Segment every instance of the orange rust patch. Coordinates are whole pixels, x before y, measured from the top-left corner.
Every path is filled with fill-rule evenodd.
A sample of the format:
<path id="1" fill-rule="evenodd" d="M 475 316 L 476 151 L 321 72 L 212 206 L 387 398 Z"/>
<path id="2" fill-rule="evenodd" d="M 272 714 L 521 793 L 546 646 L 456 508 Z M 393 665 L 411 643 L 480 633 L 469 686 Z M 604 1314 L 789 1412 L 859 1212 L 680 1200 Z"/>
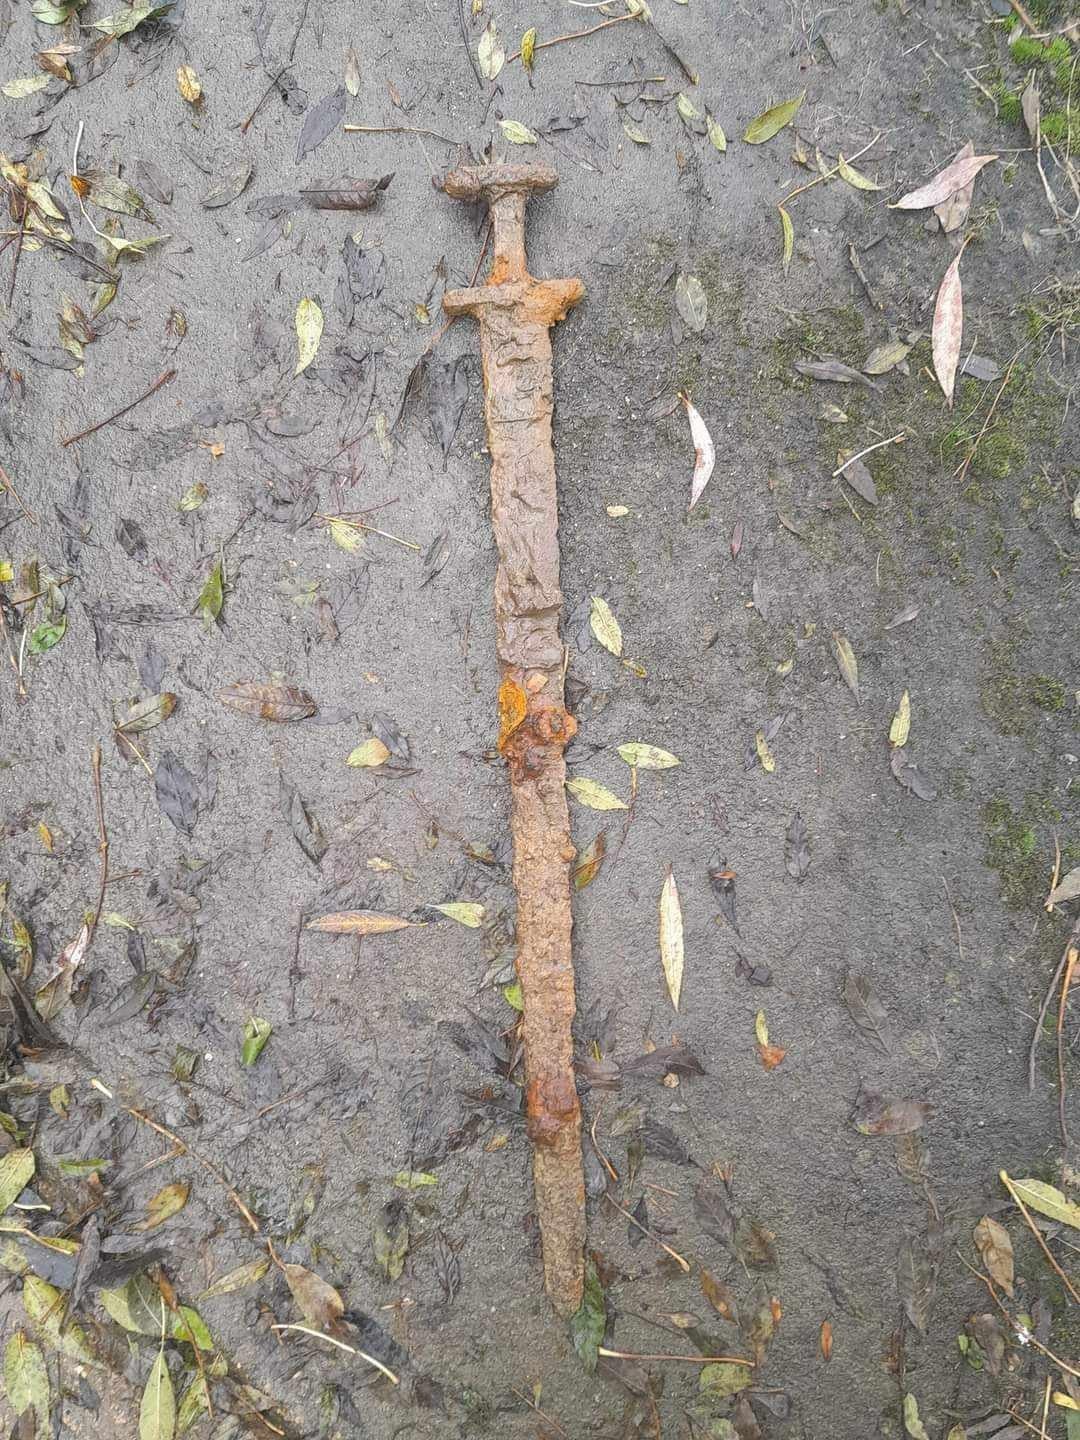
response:
<path id="1" fill-rule="evenodd" d="M 524 722 L 527 710 L 527 698 L 524 689 L 513 679 L 508 677 L 501 682 L 498 693 L 499 732 L 497 746 L 500 753 L 504 752 L 509 738 Z"/>

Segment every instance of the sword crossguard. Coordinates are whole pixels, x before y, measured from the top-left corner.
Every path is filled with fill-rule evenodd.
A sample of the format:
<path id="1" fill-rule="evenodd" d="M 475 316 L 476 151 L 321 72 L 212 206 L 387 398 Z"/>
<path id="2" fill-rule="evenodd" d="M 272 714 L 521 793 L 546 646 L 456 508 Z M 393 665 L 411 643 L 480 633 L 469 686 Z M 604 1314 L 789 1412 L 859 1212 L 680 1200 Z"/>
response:
<path id="1" fill-rule="evenodd" d="M 550 191 L 558 182 L 556 170 L 543 164 L 527 165 L 496 164 L 452 170 L 442 179 L 441 187 L 450 197 L 473 203 L 486 199 L 493 230 L 493 259 L 486 285 L 444 293 L 443 304 L 446 314 L 478 314 L 484 305 L 526 302 L 529 309 L 535 310 L 537 319 L 549 313 L 551 324 L 564 316 L 585 294 L 580 279 L 537 281 L 527 271 L 525 244 L 525 208 L 529 194 Z M 491 293 L 505 287 L 502 295 Z"/>

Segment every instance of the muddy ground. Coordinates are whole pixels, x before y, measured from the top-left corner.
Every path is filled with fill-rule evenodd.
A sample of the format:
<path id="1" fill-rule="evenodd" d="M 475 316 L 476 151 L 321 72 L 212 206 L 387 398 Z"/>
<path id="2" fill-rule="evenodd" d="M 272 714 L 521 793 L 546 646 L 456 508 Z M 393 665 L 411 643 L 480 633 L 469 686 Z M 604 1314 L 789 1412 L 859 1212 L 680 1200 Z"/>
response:
<path id="1" fill-rule="evenodd" d="M 20 1327 L 45 1348 L 56 1433 L 132 1436 L 158 1344 L 109 1318 L 101 1292 L 157 1265 L 212 1331 L 213 1414 L 193 1434 L 390 1436 L 1023 1436 L 1065 1378 L 1033 1345 L 1020 1346 L 981 1281 L 971 1228 L 985 1213 L 1010 1231 L 1017 1274 L 1009 1309 L 1066 1365 L 1078 1366 L 1076 1310 L 998 1182 L 998 1170 L 1075 1188 L 1058 1125 L 1054 1002 L 1028 1090 L 1028 1043 L 1074 915 L 1042 908 L 1060 847 L 1062 872 L 1077 864 L 1076 231 L 1050 207 L 1016 105 L 1028 68 L 1007 52 L 1004 5 L 655 3 L 653 14 L 511 63 L 480 84 L 463 43 L 493 19 L 508 52 L 603 17 L 501 0 L 460 22 L 456 6 L 179 5 L 84 66 L 101 3 L 65 27 L 6 4 L 3 79 L 33 75 L 35 50 L 67 41 L 83 83 L 3 100 L 4 153 L 38 168 L 80 242 L 94 239 L 66 179 L 80 128 L 79 170 L 120 173 L 145 199 L 155 224 L 87 205 L 105 232 L 165 236 L 145 257 L 127 256 L 81 363 L 59 345 L 56 314 L 67 296 L 89 313 L 108 276 L 49 243 L 22 243 L 4 324 L 3 560 L 65 579 L 66 632 L 50 650 L 23 655 L 24 700 L 6 653 L 0 678 L 6 968 L 33 993 L 98 901 L 97 743 L 111 880 L 55 1041 L 12 1017 L 7 1042 L 9 1145 L 32 1146 L 48 1210 L 8 1213 L 39 1233 L 104 1244 L 101 1271 L 86 1252 L 75 1318 L 91 1354 L 56 1350 L 56 1315 L 34 1327 L 13 1272 L 3 1287 L 6 1341 Z M 690 1266 L 688 1275 L 602 1195 L 604 1172 L 590 1151 L 589 1245 L 607 1296 L 607 1348 L 641 1355 L 753 1354 L 761 1361 L 741 1402 L 699 1392 L 700 1364 L 625 1362 L 588 1374 L 543 1295 L 516 1071 L 506 776 L 497 758 L 489 521 L 479 365 L 445 461 L 422 383 L 398 416 L 409 373 L 439 326 L 440 265 L 452 286 L 472 276 L 483 218 L 431 189 L 461 152 L 438 137 L 557 165 L 560 188 L 532 204 L 529 264 L 538 276 L 581 275 L 588 297 L 555 334 L 557 449 L 569 680 L 579 732 L 570 772 L 630 797 L 630 772 L 614 747 L 659 745 L 681 762 L 641 774 L 632 816 L 571 805 L 580 850 L 604 829 L 607 857 L 574 901 L 581 1057 L 618 1064 L 680 1044 L 705 1074 L 623 1074 L 617 1091 L 591 1088 L 587 1122 L 617 1177 L 607 1186 Z M 212 1281 L 267 1254 L 307 1267 L 338 1288 L 354 1339 L 401 1380 L 274 1323 L 303 1322 L 278 1268 L 233 1293 L 200 1299 Z M 964 235 L 965 350 L 994 363 L 960 382 L 951 414 L 929 368 L 936 289 Z M 885 205 L 940 170 L 968 139 L 998 162 L 982 171 L 964 229 Z M 274 215 L 251 202 L 332 176 L 394 173 L 375 209 Z M 237 680 L 286 683 L 310 692 L 318 712 L 290 725 L 227 709 L 216 697 Z M 667 1000 L 657 945 L 657 903 L 670 864 L 682 894 L 686 958 L 680 1011 Z M 360 61 L 345 122 L 430 132 L 347 134 L 338 126 L 297 164 L 304 117 L 343 82 L 351 45 Z M 372 909 L 441 923 L 358 941 L 299 932 L 300 919 L 346 909 Z M 852 1122 L 859 1091 L 929 1103 L 933 1113 L 912 1137 L 862 1135 Z M 891 334 L 909 338 L 905 361 L 873 384 L 832 384 L 801 375 L 793 362 L 834 357 L 858 368 Z M 724 1245 L 695 1192 L 730 1180 L 735 1202 L 776 1238 Z M 717 468 L 701 502 L 686 513 L 694 453 L 677 391 L 689 394 L 713 433 Z M 855 168 L 881 188 L 830 179 L 789 202 L 795 249 L 786 275 L 776 201 L 867 145 Z M 70 1288 L 75 1261 L 21 1235 L 4 1262 Z M 887 1017 L 884 1042 L 858 1028 L 842 999 L 846 972 L 867 977 Z M 891 774 L 888 735 L 904 691 L 920 798 Z M 868 457 L 876 504 L 831 477 L 838 454 L 904 434 Z M 739 138 L 765 107 L 807 91 L 794 125 L 759 147 Z M 294 314 L 304 296 L 325 316 L 319 354 L 297 377 Z M 133 701 L 175 694 L 175 714 L 126 740 L 113 736 Z M 5 611 L 17 662 L 21 632 L 61 623 L 54 595 Z M 624 634 L 624 664 L 588 628 L 591 596 L 609 602 Z M 699 334 L 674 306 L 678 275 L 702 282 L 708 318 Z M 187 1182 L 187 1205 L 144 1233 L 147 1200 L 167 1183 Z M 350 324 L 340 280 L 346 236 L 366 252 Z M 374 729 L 400 751 L 379 771 L 345 759 Z M 433 369 L 477 355 L 469 322 L 433 350 Z M 202 198 L 238 164 L 255 170 L 242 195 L 207 209 Z M 224 602 L 209 625 L 193 611 L 219 559 Z M 242 1034 L 252 1016 L 273 1026 L 256 1063 L 241 1065 Z M 197 1376 L 186 1342 L 165 1345 L 178 1394 Z M 711 1305 L 701 1271 L 728 1284 L 743 1330 Z M 62 444 L 177 371 L 153 396 L 82 441 Z M 317 519 L 380 508 L 365 521 L 417 547 Z M 774 1070 L 755 1050 L 755 1013 L 787 1054 Z M 1076 1276 L 1068 1227 L 1044 1221 L 1055 1259 Z M 417 907 L 479 902 L 479 930 Z M 859 704 L 838 669 L 834 632 L 858 659 Z M 180 1136 L 217 1176 L 120 1106 L 133 1106 Z M 1065 1078 L 1079 1094 L 1075 1018 L 1063 1027 Z M 1054 158 L 1043 160 L 1062 212 L 1077 204 Z M 539 145 L 508 145 L 500 117 L 531 127 Z M 197 108 L 177 93 L 177 66 L 197 72 Z M 718 120 L 726 152 L 674 97 Z M 182 1046 L 198 1057 L 190 1082 L 171 1072 Z M 805 822 L 810 868 L 784 834 Z M 1065 1436 L 1066 1410 L 1050 1405 L 1047 1435 Z M 1053 28 L 1055 7 L 1031 3 L 1034 23 Z M 18 241 L 0 256 L 5 299 Z"/>

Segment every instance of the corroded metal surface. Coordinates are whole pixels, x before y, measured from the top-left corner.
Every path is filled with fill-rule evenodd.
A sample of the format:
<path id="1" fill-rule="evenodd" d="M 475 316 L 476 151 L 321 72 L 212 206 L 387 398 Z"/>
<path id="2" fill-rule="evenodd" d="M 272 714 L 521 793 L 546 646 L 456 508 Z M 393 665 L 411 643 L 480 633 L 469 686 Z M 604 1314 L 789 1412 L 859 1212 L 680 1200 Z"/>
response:
<path id="1" fill-rule="evenodd" d="M 495 599 L 499 669 L 499 744 L 511 777 L 518 972 L 523 992 L 527 1122 L 534 1149 L 534 1180 L 548 1294 L 559 1313 L 572 1314 L 581 1302 L 585 1222 L 580 1109 L 574 1080 L 571 1027 L 576 1007 L 571 942 L 570 869 L 576 853 L 570 839 L 563 750 L 577 727 L 564 706 L 556 478 L 552 439 L 552 380 L 550 330 L 584 295 L 580 279 L 535 280 L 525 267 L 524 212 L 528 192 L 553 188 L 556 172 L 544 166 L 493 166 L 451 172 L 442 184 L 448 194 L 464 200 L 488 199 L 493 224 L 494 256 L 488 284 L 445 294 L 444 306 L 449 314 L 473 314 L 479 319 L 491 477 L 492 521 L 499 555 Z"/>

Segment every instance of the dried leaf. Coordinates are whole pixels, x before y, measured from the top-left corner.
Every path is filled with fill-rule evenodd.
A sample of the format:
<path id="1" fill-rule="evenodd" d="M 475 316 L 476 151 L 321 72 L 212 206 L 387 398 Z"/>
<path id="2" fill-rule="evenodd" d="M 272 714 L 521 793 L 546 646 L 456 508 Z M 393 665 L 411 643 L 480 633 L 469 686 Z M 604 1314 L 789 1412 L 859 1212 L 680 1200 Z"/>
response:
<path id="1" fill-rule="evenodd" d="M 376 1220 L 373 1231 L 373 1245 L 376 1261 L 390 1282 L 399 1279 L 403 1271 L 409 1243 L 409 1229 L 408 1214 L 401 1199 L 397 1198 L 384 1206 Z"/>
<path id="2" fill-rule="evenodd" d="M 805 98 L 805 92 L 798 97 L 793 98 L 767 109 L 752 120 L 744 134 L 743 138 L 746 143 L 759 144 L 766 142 L 791 123 L 798 112 Z"/>
<path id="3" fill-rule="evenodd" d="M 863 1089 L 857 1098 L 852 1117 L 853 1124 L 861 1134 L 873 1136 L 907 1134 L 919 1130 L 933 1114 L 933 1108 L 928 1102 L 905 1099 L 886 1099 L 879 1094 Z"/>
<path id="4" fill-rule="evenodd" d="M 506 58 L 505 51 L 493 21 L 490 19 L 481 36 L 477 51 L 477 60 L 480 71 L 484 78 L 490 81 L 495 80 L 502 69 Z"/>
<path id="5" fill-rule="evenodd" d="M 764 1011 L 758 1010 L 755 1020 L 755 1030 L 756 1046 L 759 1056 L 765 1068 L 770 1071 L 778 1066 L 786 1056 L 786 1049 L 774 1044 L 770 1044 L 768 1028 Z"/>
<path id="6" fill-rule="evenodd" d="M 282 723 L 297 721 L 313 715 L 317 708 L 316 702 L 307 692 L 296 687 L 252 681 L 239 681 L 218 692 L 218 699 L 228 707 L 260 719 Z"/>
<path id="7" fill-rule="evenodd" d="M 920 607 L 916 605 L 909 605 L 897 613 L 883 628 L 889 630 L 911 622 L 919 615 Z"/>
<path id="8" fill-rule="evenodd" d="M 204 208 L 211 209 L 221 208 L 235 200 L 243 193 L 251 178 L 254 168 L 252 161 L 246 158 L 242 158 L 215 179 L 211 187 L 201 198 L 201 203 Z"/>
<path id="9" fill-rule="evenodd" d="M 268 1257 L 263 1256 L 235 1268 L 214 1282 L 198 1297 L 200 1302 L 244 1289 L 258 1282 L 268 1271 L 271 1263 Z"/>
<path id="10" fill-rule="evenodd" d="M 298 343 L 298 358 L 294 373 L 299 376 L 313 361 L 317 353 L 323 332 L 323 313 L 317 302 L 305 296 L 298 304 L 295 317 L 295 326 Z"/>
<path id="11" fill-rule="evenodd" d="M 753 1382 L 753 1372 L 748 1366 L 732 1362 L 721 1362 L 707 1364 L 701 1368 L 699 1380 L 699 1391 L 711 1400 L 718 1400 L 737 1393 L 747 1388 Z"/>
<path id="12" fill-rule="evenodd" d="M 871 181 L 865 176 L 853 168 L 845 159 L 842 154 L 839 154 L 837 168 L 839 175 L 848 184 L 857 189 L 865 191 L 880 191 L 883 187 Z"/>
<path id="13" fill-rule="evenodd" d="M 165 720 L 172 714 L 177 702 L 177 695 L 171 692 L 162 692 L 130 706 L 124 718 L 118 722 L 116 728 L 126 735 L 139 734 L 154 728 Z"/>
<path id="14" fill-rule="evenodd" d="M 889 208 L 912 209 L 930 208 L 939 204 L 970 183 L 984 166 L 998 158 L 996 154 L 980 155 L 964 155 L 962 151 L 947 167 L 925 185 L 905 195 Z"/>
<path id="15" fill-rule="evenodd" d="M 344 77 L 345 88 L 350 96 L 357 97 L 360 91 L 361 80 L 358 56 L 355 47 L 351 46 L 346 50 Z"/>
<path id="16" fill-rule="evenodd" d="M 504 137 L 508 142 L 519 145 L 526 144 L 538 144 L 538 136 L 519 121 L 504 119 L 499 121 L 499 125 Z"/>
<path id="17" fill-rule="evenodd" d="M 203 95 L 202 85 L 196 72 L 193 67 L 187 64 L 183 64 L 178 67 L 177 74 L 177 84 L 180 95 L 189 105 L 196 106 L 201 102 Z"/>
<path id="18" fill-rule="evenodd" d="M 591 809 L 604 811 L 629 809 L 627 804 L 599 782 L 582 777 L 576 777 L 566 781 L 566 788 L 575 800 Z"/>
<path id="19" fill-rule="evenodd" d="M 989 1216 L 984 1216 L 974 1228 L 974 1240 L 988 1274 L 1012 1299 L 1014 1292 L 1014 1257 L 1011 1239 L 1005 1227 Z"/>
<path id="20" fill-rule="evenodd" d="M 443 914 L 468 928 L 477 929 L 482 926 L 485 916 L 485 907 L 481 904 L 474 902 L 450 902 L 442 904 L 436 904 L 428 907 Z"/>
<path id="21" fill-rule="evenodd" d="M 196 601 L 195 612 L 203 618 L 204 625 L 208 630 L 213 628 L 221 613 L 224 596 L 224 572 L 222 560 L 219 558 L 211 569 Z"/>
<path id="22" fill-rule="evenodd" d="M 395 1173 L 391 1178 L 391 1182 L 395 1187 L 406 1190 L 416 1190 L 436 1186 L 438 1182 L 438 1178 L 434 1173 L 414 1170 L 403 1170 Z"/>
<path id="23" fill-rule="evenodd" d="M 591 600 L 590 627 L 594 636 L 602 646 L 615 656 L 622 656 L 623 640 L 621 628 L 607 601 L 598 596 L 593 596 Z"/>
<path id="24" fill-rule="evenodd" d="M 961 351 L 964 316 L 961 278 L 959 270 L 962 251 L 950 264 L 941 282 L 936 301 L 932 327 L 932 349 L 934 370 L 950 409 L 952 408 L 956 373 Z"/>
<path id="25" fill-rule="evenodd" d="M 22 99 L 43 89 L 51 82 L 48 74 L 36 74 L 16 78 L 4 84 L 0 89 L 0 93 L 10 99 Z"/>
<path id="26" fill-rule="evenodd" d="M 623 119 L 623 128 L 626 135 L 636 144 L 643 145 L 647 145 L 651 144 L 651 139 L 642 128 L 630 119 Z"/>
<path id="27" fill-rule="evenodd" d="M 156 1228 L 184 1208 L 189 1197 L 190 1187 L 186 1182 L 175 1182 L 165 1186 L 154 1194 L 148 1203 L 148 1213 L 147 1218 L 133 1227 L 137 1231 L 146 1231 Z"/>
<path id="28" fill-rule="evenodd" d="M 363 211 L 374 207 L 380 196 L 388 187 L 394 178 L 392 172 L 377 179 L 345 176 L 338 178 L 318 178 L 298 191 L 306 203 L 313 209 Z"/>
<path id="29" fill-rule="evenodd" d="M 668 990 L 674 1009 L 678 1010 L 683 976 L 684 958 L 683 924 L 679 894 L 673 871 L 669 868 L 662 890 L 659 905 L 659 940 L 661 961 Z"/>
<path id="30" fill-rule="evenodd" d="M 342 87 L 328 95 L 307 112 L 299 135 L 296 157 L 297 164 L 320 145 L 337 128 L 344 116 L 346 104 L 346 90 Z"/>
<path id="31" fill-rule="evenodd" d="M 685 407 L 690 425 L 692 439 L 695 449 L 695 467 L 692 480 L 689 509 L 693 509 L 709 481 L 715 464 L 715 450 L 711 436 L 701 416 L 684 392 L 680 397 Z"/>
<path id="32" fill-rule="evenodd" d="M 162 755 L 155 768 L 154 777 L 157 802 L 163 814 L 183 835 L 190 836 L 193 832 L 199 815 L 199 783 L 174 752 L 168 751 Z"/>
<path id="33" fill-rule="evenodd" d="M 445 458 L 457 433 L 469 393 L 469 365 L 467 356 L 459 356 L 452 360 L 444 360 L 435 355 L 429 363 L 427 392 L 428 414 L 435 435 Z"/>
<path id="34" fill-rule="evenodd" d="M 241 1064 L 247 1067 L 254 1066 L 266 1045 L 272 1033 L 272 1026 L 269 1021 L 259 1017 L 250 1017 L 245 1023 L 242 1041 Z"/>
<path id="35" fill-rule="evenodd" d="M 415 923 L 397 916 L 371 911 L 352 911 L 329 914 L 309 921 L 306 928 L 326 933 L 337 934 L 372 935 L 389 933 L 410 927 Z"/>
<path id="36" fill-rule="evenodd" d="M 905 1313 L 910 1321 L 920 1333 L 926 1333 L 935 1296 L 937 1275 L 936 1267 L 927 1250 L 924 1238 L 906 1235 L 901 1243 L 898 1255 L 898 1291 Z"/>
<path id="37" fill-rule="evenodd" d="M 692 122 L 701 119 L 701 114 L 690 97 L 681 91 L 676 97 L 676 109 L 681 119 L 688 125 Z"/>
<path id="38" fill-rule="evenodd" d="M 858 663 L 852 647 L 847 638 L 835 630 L 832 637 L 834 656 L 841 676 L 858 703 L 860 702 L 858 675 Z"/>
<path id="39" fill-rule="evenodd" d="M 175 1395 L 164 1348 L 158 1352 L 147 1380 L 140 1405 L 139 1428 L 139 1440 L 173 1440 L 176 1427 L 176 1408 Z"/>
<path id="40" fill-rule="evenodd" d="M 372 736 L 354 749 L 347 758 L 346 763 L 351 766 L 361 768 L 373 768 L 383 765 L 389 760 L 391 753 L 388 747 L 376 736 Z"/>
<path id="41" fill-rule="evenodd" d="M 905 1429 L 911 1440 L 929 1440 L 929 1436 L 919 1416 L 918 1404 L 915 1396 L 911 1392 L 904 1394 L 903 1405 L 903 1417 Z"/>
<path id="42" fill-rule="evenodd" d="M 580 851 L 570 875 L 575 890 L 581 890 L 590 884 L 598 875 L 606 853 L 606 831 L 600 830 L 584 851 Z"/>
<path id="43" fill-rule="evenodd" d="M 639 742 L 628 742 L 617 747 L 619 755 L 629 766 L 645 769 L 665 769 L 680 765 L 679 759 L 659 747 Z"/>
<path id="44" fill-rule="evenodd" d="M 890 768 L 896 780 L 919 799 L 931 802 L 937 798 L 937 790 L 917 764 L 909 758 L 905 749 L 895 747 L 890 754 Z"/>
<path id="45" fill-rule="evenodd" d="M 891 722 L 889 733 L 889 743 L 894 749 L 906 745 L 910 731 L 911 709 L 909 692 L 905 689 L 901 697 L 898 708 Z"/>
<path id="46" fill-rule="evenodd" d="M 858 370 L 834 358 L 818 361 L 794 361 L 794 368 L 798 373 L 820 381 L 848 384 L 860 384 L 875 390 L 879 389 L 875 382 Z"/>
<path id="47" fill-rule="evenodd" d="M 535 27 L 531 27 L 523 33 L 520 45 L 520 55 L 523 66 L 527 72 L 532 72 L 535 58 L 535 52 L 538 35 Z"/>
<path id="48" fill-rule="evenodd" d="M 843 987 L 844 999 L 853 1020 L 859 1029 L 876 1040 L 885 1052 L 889 1051 L 889 1029 L 887 1013 L 867 978 L 849 971 L 845 977 Z"/>
<path id="49" fill-rule="evenodd" d="M 332 1329 L 344 1312 L 344 1303 L 337 1290 L 314 1272 L 298 1264 L 284 1264 L 282 1268 L 291 1293 L 305 1320 L 317 1329 Z"/>
<path id="50" fill-rule="evenodd" d="M 570 1320 L 570 1334 L 574 1348 L 586 1371 L 591 1374 L 595 1372 L 598 1358 L 598 1349 L 603 1339 L 607 1321 L 604 1291 L 595 1263 L 591 1257 L 586 1257 L 582 1303 Z"/>
<path id="51" fill-rule="evenodd" d="M 1063 904 L 1080 897 L 1080 865 L 1069 871 L 1050 892 L 1045 903 L 1047 907 L 1058 904 Z"/>
<path id="52" fill-rule="evenodd" d="M 18 1197 L 33 1177 L 35 1170 L 35 1160 L 32 1150 L 25 1148 L 17 1148 L 8 1151 L 0 1160 L 0 1216 L 4 1213 Z"/>
<path id="53" fill-rule="evenodd" d="M 790 214 L 783 206 L 777 206 L 781 224 L 782 234 L 782 266 L 785 276 L 788 272 L 793 255 L 794 237 L 794 229 Z"/>
<path id="54" fill-rule="evenodd" d="M 809 834 L 800 812 L 796 811 L 785 833 L 785 870 L 796 880 L 801 882 L 807 875 L 811 862 L 811 855 L 809 843 Z"/>
<path id="55" fill-rule="evenodd" d="M 725 132 L 717 121 L 706 110 L 706 127 L 709 140 L 717 151 L 725 152 L 727 148 L 727 142 Z"/>
<path id="56" fill-rule="evenodd" d="M 887 373 L 904 361 L 912 348 L 909 343 L 894 338 L 874 347 L 861 368 L 865 374 L 875 376 Z"/>
<path id="57" fill-rule="evenodd" d="M 708 300 L 703 286 L 698 277 L 679 273 L 675 286 L 675 303 L 679 316 L 690 330 L 695 333 L 702 333 L 707 322 Z"/>
<path id="58" fill-rule="evenodd" d="M 734 1291 L 724 1282 L 715 1278 L 709 1271 L 703 1268 L 701 1272 L 701 1289 L 703 1294 L 719 1315 L 724 1319 L 734 1324 L 739 1324 L 739 1314 L 737 1301 Z"/>
<path id="59" fill-rule="evenodd" d="M 776 762 L 763 730 L 755 731 L 754 742 L 756 755 L 764 771 L 769 774 L 775 773 Z"/>
<path id="60" fill-rule="evenodd" d="M 819 1341 L 823 1362 L 828 1363 L 831 1357 L 833 1344 L 833 1333 L 831 1323 L 827 1319 L 821 1323 Z"/>
<path id="61" fill-rule="evenodd" d="M 1033 1209 L 1053 1220 L 1080 1230 L 1080 1205 L 1072 1202 L 1058 1189 L 1045 1182 L 1030 1178 L 1011 1180 L 1005 1171 L 1000 1171 L 1002 1181 L 1011 1192 L 1015 1191 L 1028 1209 Z"/>

